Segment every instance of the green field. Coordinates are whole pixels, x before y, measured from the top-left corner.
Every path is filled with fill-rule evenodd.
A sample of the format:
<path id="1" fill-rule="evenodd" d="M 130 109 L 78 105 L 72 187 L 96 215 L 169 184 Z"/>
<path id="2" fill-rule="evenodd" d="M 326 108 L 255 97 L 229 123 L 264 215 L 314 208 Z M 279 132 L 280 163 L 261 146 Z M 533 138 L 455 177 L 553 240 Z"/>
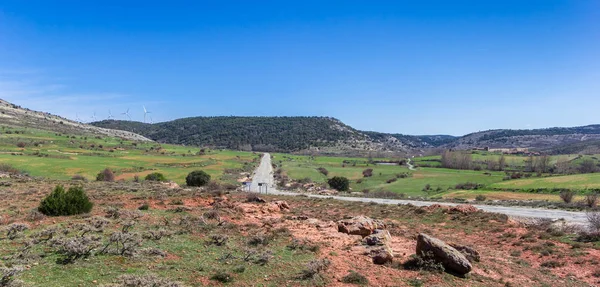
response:
<path id="1" fill-rule="evenodd" d="M 432 192 L 424 192 L 423 189 L 428 183 L 433 190 L 439 188 L 445 190 L 460 183 L 473 182 L 487 185 L 503 181 L 504 173 L 500 172 L 491 172 L 487 176 L 484 171 L 458 170 L 435 168 L 421 168 L 415 171 L 409 170 L 406 166 L 390 165 L 381 165 L 367 164 L 366 159 L 356 158 L 324 157 L 292 156 L 281 154 L 274 154 L 274 163 L 279 164 L 291 179 L 299 180 L 308 178 L 317 183 L 325 183 L 328 177 L 343 176 L 351 179 L 351 191 L 362 191 L 366 189 L 373 191 L 388 191 L 406 194 L 412 196 L 425 196 L 432 195 Z M 373 168 L 373 177 L 364 178 L 362 172 L 368 168 Z M 411 174 L 406 178 L 399 178 L 390 184 L 386 181 L 404 173 Z M 327 177 L 318 171 L 319 166 L 326 168 L 329 172 Z M 394 160 L 392 159 L 373 159 L 377 160 Z M 343 161 L 350 162 L 344 166 Z M 358 162 L 355 166 L 351 163 Z M 356 182 L 362 179 L 361 183 Z"/>
<path id="2" fill-rule="evenodd" d="M 97 173 L 106 168 L 113 169 L 118 179 L 131 180 L 137 175 L 143 178 L 147 174 L 153 172 L 161 172 L 169 179 L 181 184 L 185 182 L 185 178 L 189 172 L 200 169 L 205 171 L 218 181 L 233 183 L 239 178 L 241 172 L 251 172 L 257 163 L 258 155 L 248 152 L 213 150 L 206 149 L 203 155 L 199 155 L 200 148 L 151 143 L 127 141 L 115 138 L 103 137 L 66 136 L 32 129 L 20 130 L 18 134 L 5 128 L 0 140 L 0 163 L 6 163 L 31 175 L 57 179 L 69 179 L 75 175 L 81 175 L 89 179 L 95 179 Z"/>
<path id="3" fill-rule="evenodd" d="M 583 174 L 559 176 L 536 178 L 521 179 L 501 182 L 490 185 L 491 188 L 506 189 L 533 189 L 544 188 L 548 189 L 561 188 L 575 189 L 579 190 L 594 189 L 600 188 L 600 173 L 593 173 L 589 174 Z"/>

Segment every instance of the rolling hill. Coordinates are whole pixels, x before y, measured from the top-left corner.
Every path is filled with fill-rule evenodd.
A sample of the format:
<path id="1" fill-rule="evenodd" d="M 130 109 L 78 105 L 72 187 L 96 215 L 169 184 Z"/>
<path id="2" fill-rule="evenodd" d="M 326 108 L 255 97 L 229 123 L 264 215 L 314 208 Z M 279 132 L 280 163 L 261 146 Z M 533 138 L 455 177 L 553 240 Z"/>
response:
<path id="1" fill-rule="evenodd" d="M 102 135 L 122 138 L 130 140 L 141 141 L 152 141 L 141 135 L 126 131 L 120 130 L 113 130 L 94 126 L 74 121 L 55 115 L 43 112 L 34 111 L 26 108 L 21 107 L 0 99 L 0 125 L 9 127 L 24 128 L 33 128 L 60 133 L 78 135 Z"/>
<path id="2" fill-rule="evenodd" d="M 600 140 L 600 125 L 590 125 L 578 127 L 558 127 L 542 129 L 520 130 L 513 130 L 507 129 L 483 131 L 466 135 L 441 146 L 445 148 L 464 149 L 469 149 L 479 147 L 502 148 L 529 148 L 537 150 L 548 150 L 556 147 L 575 144 L 583 142 L 587 142 L 593 145 L 593 140 Z"/>
<path id="3" fill-rule="evenodd" d="M 377 133 L 364 133 L 349 126 L 336 119 L 328 117 L 195 117 L 154 124 L 145 124 L 137 122 L 108 120 L 91 124 L 100 127 L 114 129 L 120 129 L 139 133 L 159 142 L 190 145 L 210 146 L 233 149 L 260 151 L 294 152 L 311 150 L 326 153 L 343 153 L 363 151 L 388 151 L 405 152 L 420 146 L 409 141 L 383 134 L 379 134 L 375 137 L 369 136 Z"/>
<path id="4" fill-rule="evenodd" d="M 152 140 L 164 143 L 212 147 L 254 151 L 295 152 L 330 154 L 362 154 L 374 152 L 391 152 L 404 154 L 417 153 L 433 149 L 467 149 L 487 147 L 494 148 L 529 148 L 551 154 L 566 153 L 587 153 L 600 150 L 600 125 L 591 125 L 578 127 L 523 130 L 500 129 L 473 133 L 460 137 L 445 135 L 416 135 L 393 134 L 357 130 L 334 118 L 326 117 L 193 117 L 153 124 L 130 121 L 108 120 L 85 124 L 47 113 L 34 111 L 15 105 L 0 99 L 0 125 L 15 127 L 34 128 L 69 134 L 90 134 L 105 135 L 140 141 Z"/>

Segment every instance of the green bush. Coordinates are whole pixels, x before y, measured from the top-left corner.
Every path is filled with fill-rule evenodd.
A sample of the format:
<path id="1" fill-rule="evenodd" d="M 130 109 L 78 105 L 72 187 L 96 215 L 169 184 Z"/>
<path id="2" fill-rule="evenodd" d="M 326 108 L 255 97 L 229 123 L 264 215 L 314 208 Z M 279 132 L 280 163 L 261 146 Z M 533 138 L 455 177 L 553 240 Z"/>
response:
<path id="1" fill-rule="evenodd" d="M 92 210 L 93 204 L 85 192 L 82 187 L 70 187 L 66 193 L 64 187 L 58 184 L 52 192 L 52 193 L 42 200 L 38 209 L 42 213 L 49 216 L 64 216 L 88 213 Z"/>
<path id="2" fill-rule="evenodd" d="M 186 184 L 189 186 L 203 186 L 209 183 L 211 179 L 211 176 L 205 172 L 200 170 L 196 170 L 198 171 L 193 171 L 187 175 L 186 180 Z"/>
<path id="3" fill-rule="evenodd" d="M 99 181 L 103 181 L 112 182 L 115 180 L 115 176 L 113 172 L 108 168 L 97 174 L 96 180 Z"/>
<path id="4" fill-rule="evenodd" d="M 338 176 L 336 176 L 328 180 L 328 185 L 329 183 L 330 187 L 339 191 L 348 191 L 349 189 L 349 181 L 347 178 Z"/>
<path id="5" fill-rule="evenodd" d="M 167 181 L 166 177 L 161 173 L 155 172 L 154 173 L 148 174 L 145 178 L 145 180 L 150 181 L 158 181 L 163 182 Z"/>

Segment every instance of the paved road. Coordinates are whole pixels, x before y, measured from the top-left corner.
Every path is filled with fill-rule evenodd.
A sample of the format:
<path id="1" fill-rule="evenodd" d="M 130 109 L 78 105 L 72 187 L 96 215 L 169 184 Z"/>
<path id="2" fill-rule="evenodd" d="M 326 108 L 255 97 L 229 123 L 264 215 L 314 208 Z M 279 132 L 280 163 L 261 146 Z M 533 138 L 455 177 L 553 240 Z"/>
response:
<path id="1" fill-rule="evenodd" d="M 416 168 L 415 169 L 411 162 L 411 159 L 409 158 L 408 157 L 407 162 L 408 169 L 413 171 L 417 169 Z"/>
<path id="2" fill-rule="evenodd" d="M 579 224 L 587 225 L 587 219 L 585 213 L 581 212 L 574 212 L 559 210 L 554 210 L 534 208 L 518 207 L 492 206 L 488 205 L 472 205 L 477 208 L 486 211 L 506 214 L 515 217 L 542 218 L 557 219 L 564 218 L 567 222 Z M 297 193 L 278 191 L 274 183 L 273 172 L 270 154 L 265 153 L 261 161 L 260 166 L 255 170 L 251 187 L 251 192 L 259 192 L 258 182 L 267 183 L 268 187 L 268 193 L 280 195 L 295 196 L 300 195 Z M 302 194 L 315 198 L 331 198 L 339 200 L 358 202 L 373 202 L 381 204 L 412 204 L 416 206 L 428 206 L 434 204 L 438 204 L 446 206 L 454 206 L 459 205 L 453 203 L 433 202 L 406 200 L 372 198 L 356 197 L 330 196 L 310 194 Z M 263 186 L 261 190 L 264 194 L 266 188 Z"/>

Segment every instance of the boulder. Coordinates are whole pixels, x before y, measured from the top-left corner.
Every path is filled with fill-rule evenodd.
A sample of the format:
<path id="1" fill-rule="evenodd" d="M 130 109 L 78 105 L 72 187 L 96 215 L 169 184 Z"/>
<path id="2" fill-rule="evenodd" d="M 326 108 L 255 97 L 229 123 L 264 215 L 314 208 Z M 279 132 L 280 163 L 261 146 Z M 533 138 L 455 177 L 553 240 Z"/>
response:
<path id="1" fill-rule="evenodd" d="M 374 264 L 381 265 L 392 262 L 394 257 L 392 249 L 388 246 L 387 245 L 379 248 L 373 249 L 371 251 L 371 256 Z"/>
<path id="2" fill-rule="evenodd" d="M 281 210 L 289 210 L 290 208 L 289 204 L 285 201 L 274 201 L 273 204 L 277 205 L 280 209 Z"/>
<path id="3" fill-rule="evenodd" d="M 361 235 L 363 238 L 372 234 L 374 230 L 386 228 L 384 223 L 378 220 L 374 220 L 368 217 L 364 216 L 357 216 L 350 219 L 346 219 L 338 221 L 338 231 L 352 235 Z"/>
<path id="4" fill-rule="evenodd" d="M 372 234 L 364 238 L 363 241 L 366 245 L 373 246 L 378 246 L 389 245 L 391 242 L 391 236 L 388 230 L 387 230 L 375 229 Z"/>
<path id="5" fill-rule="evenodd" d="M 438 239 L 425 234 L 418 234 L 416 250 L 417 255 L 425 254 L 429 252 L 433 255 L 433 259 L 443 265 L 446 270 L 454 272 L 461 275 L 467 274 L 472 270 L 472 266 L 468 259 L 459 251 L 441 240 Z"/>
<path id="6" fill-rule="evenodd" d="M 448 244 L 460 252 L 471 262 L 479 262 L 480 260 L 480 256 L 479 252 L 472 248 L 472 247 L 460 245 L 452 243 Z"/>

